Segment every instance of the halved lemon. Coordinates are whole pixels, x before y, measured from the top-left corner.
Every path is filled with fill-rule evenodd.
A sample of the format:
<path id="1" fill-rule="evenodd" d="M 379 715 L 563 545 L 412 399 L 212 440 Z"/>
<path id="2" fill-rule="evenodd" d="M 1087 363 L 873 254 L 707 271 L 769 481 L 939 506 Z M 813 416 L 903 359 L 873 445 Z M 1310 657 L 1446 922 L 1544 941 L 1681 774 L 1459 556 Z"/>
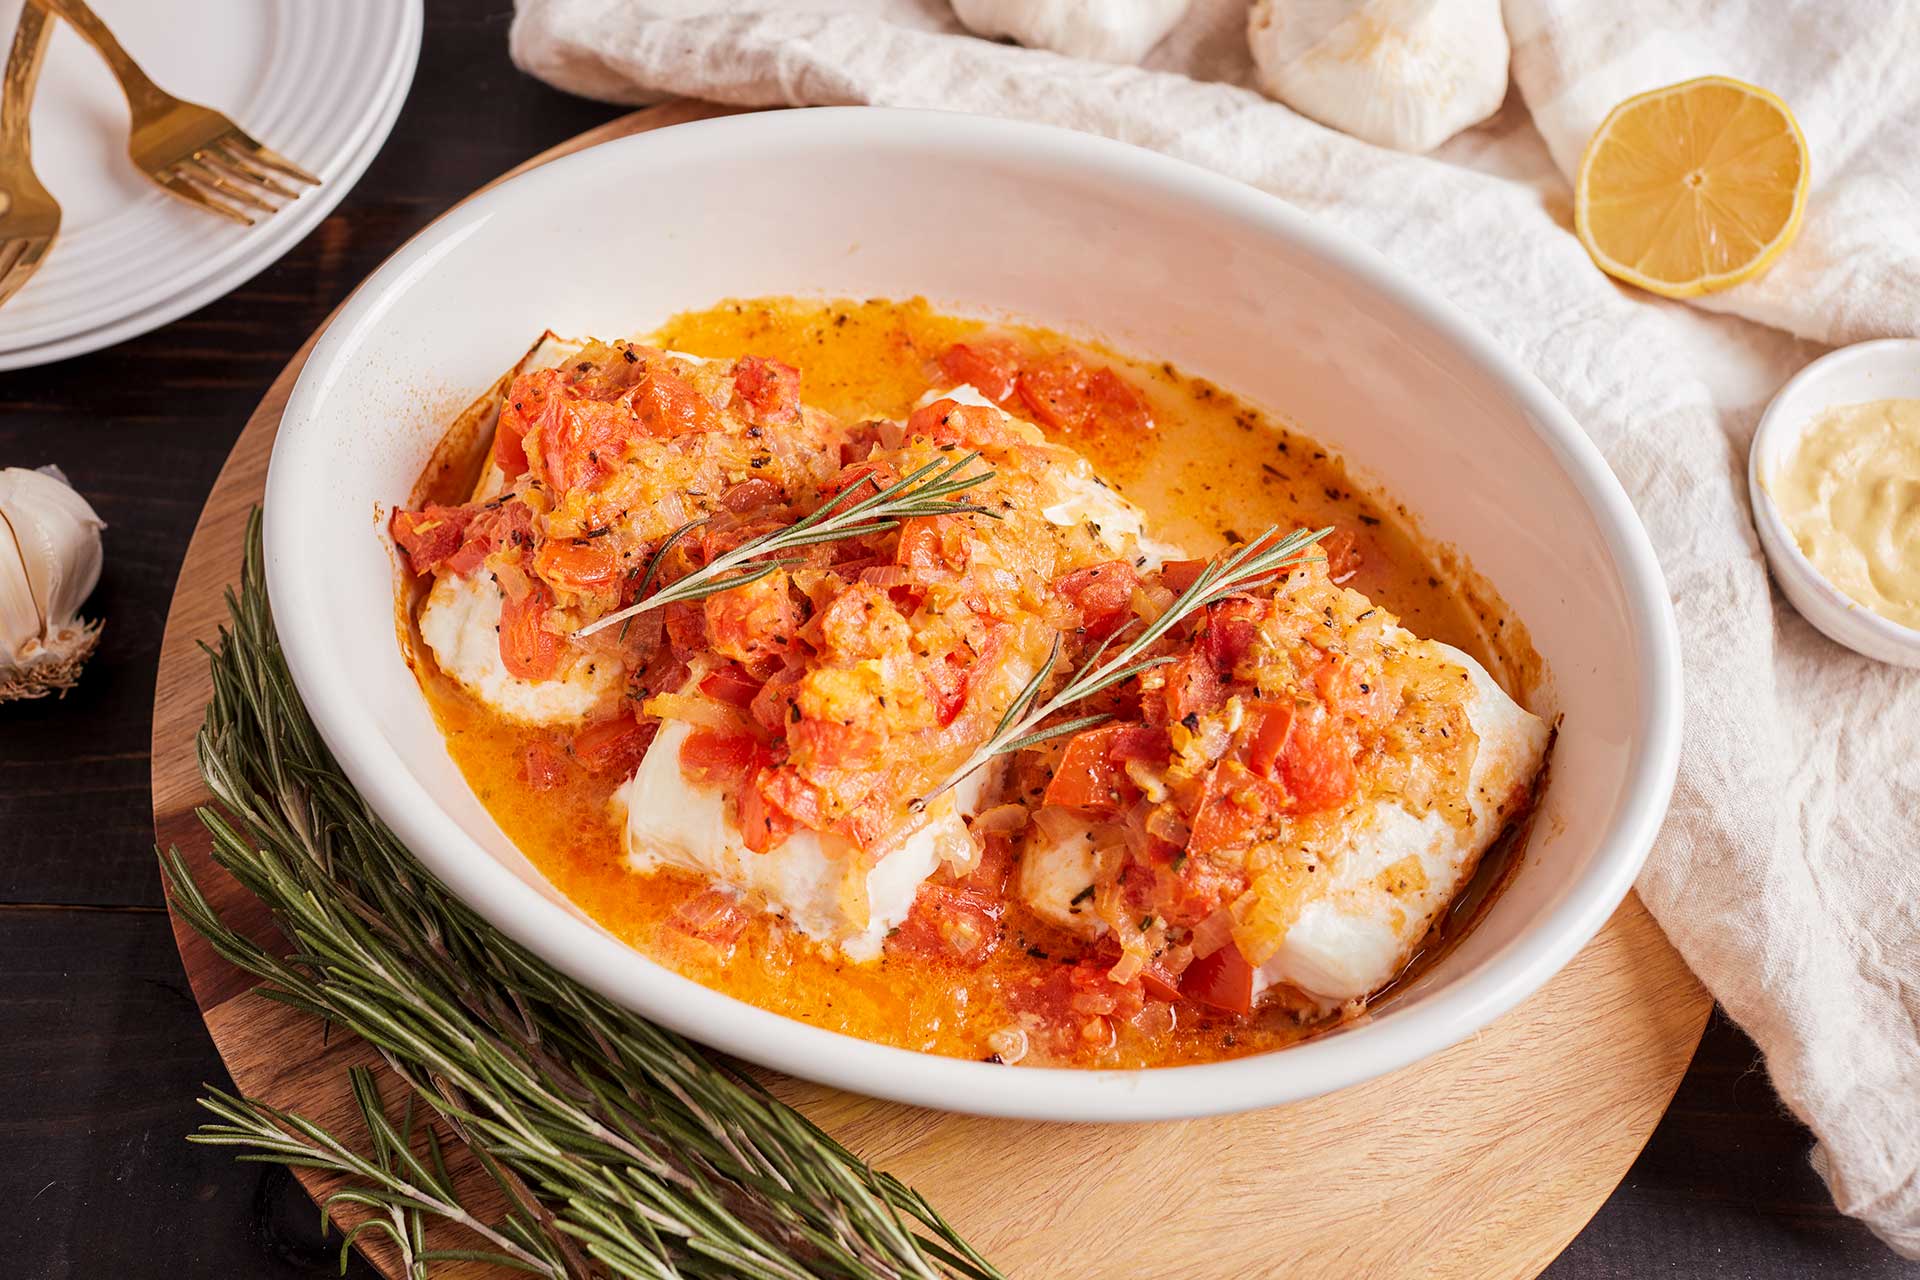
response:
<path id="1" fill-rule="evenodd" d="M 1684 82 L 1626 99 L 1606 117 L 1585 150 L 1576 180 L 1575 230 L 1598 266 L 1614 277 L 1667 297 L 1686 298 L 1730 287 L 1762 274 L 1795 238 L 1802 220 L 1809 186 L 1809 160 L 1803 135 L 1789 108 L 1775 94 L 1730 78 L 1714 76 Z"/>

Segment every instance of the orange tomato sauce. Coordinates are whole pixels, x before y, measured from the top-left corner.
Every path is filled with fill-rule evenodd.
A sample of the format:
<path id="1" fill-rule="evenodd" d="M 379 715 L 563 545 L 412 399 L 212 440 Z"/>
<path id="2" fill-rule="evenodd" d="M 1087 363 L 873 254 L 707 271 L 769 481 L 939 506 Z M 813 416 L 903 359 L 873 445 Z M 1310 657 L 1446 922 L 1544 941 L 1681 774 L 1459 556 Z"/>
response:
<path id="1" fill-rule="evenodd" d="M 699 982 L 788 1017 L 868 1040 L 949 1056 L 984 1057 L 987 1036 L 1011 1021 L 999 994 L 1082 947 L 1009 902 L 1002 944 L 979 969 L 897 955 L 855 964 L 757 915 L 735 944 L 722 950 L 667 926 L 673 910 L 705 885 L 680 873 L 640 876 L 626 867 L 609 798 L 621 779 L 569 768 L 556 788 L 535 792 L 521 773 L 527 747 L 554 741 L 551 731 L 511 725 L 474 701 L 435 668 L 430 650 L 416 640 L 408 649 L 454 760 L 503 830 L 561 892 L 635 949 Z M 1341 458 L 1225 390 L 1166 365 L 1147 363 L 1043 331 L 994 324 L 1039 348 L 1094 351 L 1135 385 L 1150 403 L 1154 427 L 1118 439 L 1082 434 L 1063 437 L 1151 518 L 1153 532 L 1199 556 L 1267 527 L 1338 525 L 1356 533 L 1363 565 L 1350 585 L 1398 614 L 1410 631 L 1464 648 L 1516 694 L 1532 682 L 1536 662 L 1521 632 L 1449 553 L 1425 546 L 1406 511 L 1355 482 Z M 757 298 L 676 316 L 644 341 L 660 347 L 718 359 L 760 354 L 800 368 L 804 401 L 839 416 L 904 418 L 929 387 L 932 363 L 944 349 L 988 328 L 982 322 L 937 314 L 922 300 L 845 302 Z M 1300 1026 L 1278 1009 L 1235 1019 L 1183 1002 L 1141 1025 L 1121 1024 L 1111 1043 L 1086 1045 L 1077 1065 L 1128 1068 L 1221 1059 L 1274 1049 L 1324 1028 Z M 449 452 L 479 454 L 488 441 L 457 439 L 455 428 L 422 481 L 422 490 L 444 501 L 462 501 L 474 469 L 449 464 Z M 1505 842 L 1489 855 L 1461 901 L 1482 899 L 1501 876 Z"/>

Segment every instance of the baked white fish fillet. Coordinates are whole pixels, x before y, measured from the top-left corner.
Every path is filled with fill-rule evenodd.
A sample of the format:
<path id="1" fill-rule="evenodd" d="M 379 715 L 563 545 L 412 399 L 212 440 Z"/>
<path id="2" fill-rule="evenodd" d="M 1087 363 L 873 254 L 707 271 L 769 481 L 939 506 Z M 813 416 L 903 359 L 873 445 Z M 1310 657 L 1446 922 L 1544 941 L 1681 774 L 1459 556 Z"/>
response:
<path id="1" fill-rule="evenodd" d="M 1093 528 L 1117 555 L 1124 550 L 1128 537 L 1134 540 L 1135 557 L 1141 568 L 1156 568 L 1169 559 L 1185 558 L 1183 549 L 1146 535 L 1144 513 L 1103 482 L 1085 458 L 1063 448 L 1057 461 L 1046 470 L 1055 495 L 1040 511 L 1046 522 L 1063 528 L 1083 524 Z M 1020 422 L 967 383 L 945 390 L 928 391 L 917 403 L 918 408 L 943 398 L 992 410 L 1013 422 Z"/>
<path id="2" fill-rule="evenodd" d="M 540 725 L 572 724 L 613 712 L 623 695 L 624 672 L 619 663 L 564 647 L 554 676 L 540 681 L 527 681 L 508 672 L 500 651 L 498 632 L 502 609 L 501 589 L 484 569 L 465 575 L 442 574 L 435 582 L 418 615 L 419 630 L 442 672 L 462 685 L 469 694 L 500 715 L 516 722 Z"/>
<path id="3" fill-rule="evenodd" d="M 785 917 L 791 926 L 814 940 L 837 947 L 853 960 L 876 959 L 888 931 L 905 920 L 922 883 L 946 860 L 965 867 L 978 851 L 965 823 L 986 784 L 984 770 L 935 800 L 917 822 L 869 865 L 847 842 L 802 829 L 765 854 L 749 850 L 729 815 L 725 788 L 695 785 L 681 774 L 680 748 L 692 729 L 682 721 L 664 722 L 635 774 L 616 791 L 613 801 L 622 818 L 623 842 L 629 866 L 643 873 L 668 867 L 691 872 L 734 892 L 751 907 Z"/>
<path id="4" fill-rule="evenodd" d="M 1548 725 L 1516 704 L 1475 660 L 1455 648 L 1404 634 L 1406 644 L 1427 646 L 1469 673 L 1474 691 L 1464 710 L 1479 740 L 1468 783 L 1473 822 L 1458 829 L 1437 813 L 1417 816 L 1398 803 L 1378 802 L 1363 806 L 1341 831 L 1337 843 L 1323 854 L 1323 869 L 1278 950 L 1255 971 L 1255 994 L 1285 982 L 1329 1007 L 1371 994 L 1393 978 L 1473 873 L 1482 855 L 1498 836 L 1542 764 L 1549 737 Z M 1095 877 L 1091 841 L 1081 832 L 1071 832 L 1054 841 L 1030 840 L 1023 855 L 1015 892 L 1041 917 L 1084 936 L 1098 936 L 1107 926 L 1086 908 L 1084 893 Z"/>

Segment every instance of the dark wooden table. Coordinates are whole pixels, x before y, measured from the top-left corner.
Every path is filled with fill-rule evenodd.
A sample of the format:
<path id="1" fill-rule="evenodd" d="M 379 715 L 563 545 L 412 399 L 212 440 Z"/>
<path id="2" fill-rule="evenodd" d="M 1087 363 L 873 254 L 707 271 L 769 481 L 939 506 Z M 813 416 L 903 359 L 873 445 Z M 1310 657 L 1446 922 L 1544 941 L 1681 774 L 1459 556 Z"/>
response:
<path id="1" fill-rule="evenodd" d="M 510 0 L 430 0 L 425 50 L 409 102 L 386 149 L 338 210 L 296 250 L 249 284 L 186 319 L 114 349 L 38 370 L 0 374 L 0 465 L 60 464 L 108 521 L 106 575 L 88 610 L 109 620 L 103 645 L 80 689 L 63 700 L 0 707 L 0 1274 L 23 1279 L 144 1277 L 294 1277 L 336 1274 L 338 1248 L 324 1240 L 312 1205 L 287 1176 L 182 1142 L 200 1118 L 193 1101 L 202 1082 L 228 1083 L 187 991 L 161 902 L 150 827 L 147 751 L 157 649 L 175 576 L 200 504 L 249 411 L 299 344 L 390 250 L 465 193 L 526 157 L 618 114 L 616 109 L 566 97 L 517 74 L 505 56 Z M 1620 1188 L 1548 1274 L 1558 1280 L 1622 1277 L 1920 1277 L 1832 1206 L 1807 1162 L 1810 1136 L 1782 1110 L 1750 1041 L 1717 1015 L 1669 1114 Z"/>

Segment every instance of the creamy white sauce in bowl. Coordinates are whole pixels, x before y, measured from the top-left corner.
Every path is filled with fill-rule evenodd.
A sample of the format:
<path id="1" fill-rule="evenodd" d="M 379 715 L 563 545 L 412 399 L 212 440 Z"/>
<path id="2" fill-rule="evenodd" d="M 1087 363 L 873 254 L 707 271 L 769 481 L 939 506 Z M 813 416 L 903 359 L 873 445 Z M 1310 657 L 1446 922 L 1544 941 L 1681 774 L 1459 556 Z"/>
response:
<path id="1" fill-rule="evenodd" d="M 1896 665 L 1920 667 L 1920 339 L 1887 339 L 1842 348 L 1810 364 L 1784 386 L 1763 415 L 1750 450 L 1748 476 L 1755 527 L 1782 593 L 1808 621 L 1830 638 L 1868 657 Z"/>
<path id="2" fill-rule="evenodd" d="M 1911 628 L 1920 627 L 1920 399 L 1891 399 L 1831 407 L 1811 422 L 1786 460 L 1762 478 L 1802 553 L 1822 575 L 1858 603 L 1885 618 Z"/>

